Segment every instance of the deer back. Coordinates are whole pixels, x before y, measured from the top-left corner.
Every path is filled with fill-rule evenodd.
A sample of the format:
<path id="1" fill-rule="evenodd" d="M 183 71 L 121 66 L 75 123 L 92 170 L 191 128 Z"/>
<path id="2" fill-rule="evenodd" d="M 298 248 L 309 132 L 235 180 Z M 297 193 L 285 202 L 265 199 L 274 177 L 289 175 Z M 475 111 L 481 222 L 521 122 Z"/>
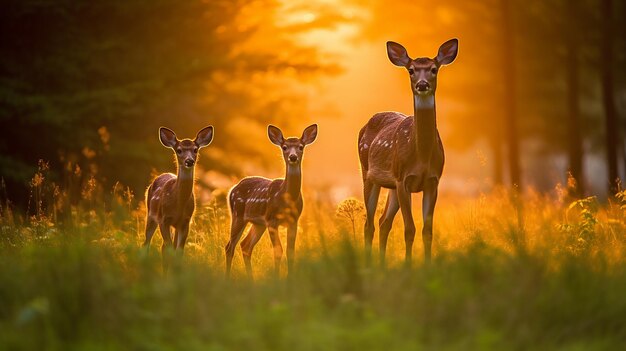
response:
<path id="1" fill-rule="evenodd" d="M 285 180 L 281 179 L 270 180 L 262 177 L 248 177 L 243 179 L 231 190 L 228 199 L 232 217 L 242 218 L 246 221 L 262 224 L 274 220 L 282 222 L 296 213 L 298 218 L 302 210 L 302 201 L 301 196 L 297 199 L 290 199 L 287 194 L 283 186 Z"/>
<path id="2" fill-rule="evenodd" d="M 434 149 L 429 165 L 422 165 L 418 159 L 416 145 L 415 121 L 413 116 L 409 116 L 396 112 L 385 112 L 374 115 L 361 131 L 359 141 L 359 155 L 363 171 L 363 176 L 371 179 L 382 186 L 393 188 L 396 182 L 408 174 L 421 173 L 425 168 L 429 172 L 428 176 L 440 177 L 443 167 L 443 147 L 437 133 L 437 140 L 438 146 Z"/>

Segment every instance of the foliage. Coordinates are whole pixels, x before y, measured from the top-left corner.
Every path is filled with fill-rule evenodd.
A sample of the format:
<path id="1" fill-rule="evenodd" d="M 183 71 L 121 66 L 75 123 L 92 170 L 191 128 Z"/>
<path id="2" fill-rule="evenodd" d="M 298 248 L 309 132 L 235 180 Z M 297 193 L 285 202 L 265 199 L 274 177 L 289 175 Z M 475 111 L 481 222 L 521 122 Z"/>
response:
<path id="1" fill-rule="evenodd" d="M 314 188 L 306 192 L 306 210 L 301 218 L 297 246 L 297 269 L 291 277 L 274 278 L 272 250 L 257 249 L 253 254 L 256 281 L 247 281 L 238 249 L 235 259 L 233 281 L 223 278 L 223 246 L 228 238 L 228 217 L 224 190 L 216 190 L 207 204 L 198 205 L 184 255 L 167 275 L 161 272 L 159 250 L 141 251 L 145 210 L 144 206 L 134 207 L 130 190 L 120 187 L 90 194 L 91 200 L 72 207 L 73 217 L 61 221 L 53 217 L 54 206 L 47 201 L 55 196 L 44 166 L 32 182 L 42 200 L 40 212 L 26 217 L 2 208 L 0 227 L 0 349 L 127 349 L 270 349 L 379 350 L 384 347 L 400 350 L 429 349 L 465 350 L 470 349 L 617 349 L 626 339 L 623 317 L 626 307 L 622 294 L 626 288 L 625 251 L 626 245 L 626 216 L 623 192 L 608 206 L 592 198 L 569 202 L 534 193 L 523 195 L 524 236 L 515 240 L 511 231 L 518 230 L 517 205 L 506 190 L 483 195 L 476 199 L 441 198 L 435 221 L 434 261 L 429 265 L 419 261 L 421 246 L 415 246 L 417 261 L 410 268 L 402 264 L 403 240 L 401 223 L 397 219 L 388 244 L 388 269 L 363 265 L 361 239 L 353 239 L 334 226 L 334 205 L 317 201 Z M 346 199 L 341 207 L 359 223 L 361 204 L 357 199 Z M 584 250 L 571 246 L 580 237 L 586 240 Z M 161 239 L 155 236 L 152 247 L 158 247 Z M 89 189 L 102 187 L 97 184 L 84 185 Z M 61 187 L 56 195 L 62 197 L 66 189 Z"/>
<path id="2" fill-rule="evenodd" d="M 617 199 L 617 205 L 618 205 L 620 210 L 625 211 L 626 211 L 626 190 L 622 190 L 615 195 L 616 201 Z"/>
<path id="3" fill-rule="evenodd" d="M 156 138 L 158 126 L 166 125 L 175 130 L 181 138 L 192 137 L 198 129 L 208 124 L 216 125 L 216 140 L 200 161 L 203 168 L 230 175 L 242 171 L 232 159 L 242 155 L 263 159 L 266 154 L 253 143 L 235 143 L 228 139 L 245 129 L 262 130 L 267 121 L 289 125 L 295 122 L 288 116 L 302 113 L 301 96 L 293 89 L 294 81 L 301 84 L 314 74 L 329 73 L 330 65 L 320 59 L 315 50 L 297 42 L 276 24 L 275 18 L 280 4 L 273 0 L 252 1 L 244 0 L 231 1 L 119 0 L 71 1 L 45 0 L 4 0 L 0 18 L 0 129 L 10 131 L 0 142 L 0 174 L 5 180 L 13 198 L 23 199 L 27 181 L 38 159 L 50 160 L 51 176 L 60 182 L 62 170 L 70 164 L 84 170 L 94 165 L 99 172 L 82 172 L 81 183 L 96 174 L 108 188 L 118 181 L 131 187 L 134 192 L 142 192 L 151 170 L 171 167 L 171 157 Z M 258 49 L 258 32 L 272 38 L 272 45 Z M 251 140 L 258 140 L 264 133 L 254 133 Z"/>
<path id="4" fill-rule="evenodd" d="M 430 267 L 419 265 L 411 269 L 393 268 L 386 271 L 365 268 L 351 244 L 339 241 L 320 258 L 308 258 L 306 251 L 300 254 L 297 273 L 288 280 L 263 278 L 253 284 L 245 280 L 225 281 L 219 266 L 208 265 L 198 252 L 192 251 L 182 264 L 166 275 L 159 274 L 159 255 L 142 255 L 133 238 L 121 234 L 108 241 L 92 230 L 77 229 L 43 242 L 31 242 L 19 248 L 4 249 L 0 258 L 0 293 L 3 303 L 0 309 L 0 345 L 8 349 L 108 349 L 123 348 L 146 349 L 229 349 L 252 348 L 261 350 L 306 349 L 342 350 L 347 349 L 379 350 L 383 346 L 404 350 L 427 348 L 464 349 L 566 349 L 578 347 L 591 350 L 619 347 L 626 336 L 622 318 L 626 310 L 622 293 L 626 285 L 626 273 L 621 265 L 607 267 L 588 256 L 580 258 L 560 257 L 560 269 L 552 269 L 549 256 L 538 254 L 520 256 L 477 242 L 467 247 L 465 252 L 440 252 Z"/>
<path id="5" fill-rule="evenodd" d="M 568 207 L 566 213 L 566 219 L 572 210 L 578 210 L 578 220 L 575 224 L 565 223 L 561 225 L 561 229 L 569 234 L 571 239 L 569 246 L 573 251 L 581 251 L 589 248 L 594 238 L 595 228 L 598 222 L 596 216 L 599 209 L 598 203 L 596 197 L 594 196 L 573 201 Z"/>
<path id="6" fill-rule="evenodd" d="M 360 221 L 364 218 L 364 212 L 365 208 L 363 202 L 352 197 L 342 200 L 337 206 L 336 213 L 337 217 L 345 219 L 349 221 L 352 229 L 353 239 L 356 239 L 356 227 L 355 222 Z"/>

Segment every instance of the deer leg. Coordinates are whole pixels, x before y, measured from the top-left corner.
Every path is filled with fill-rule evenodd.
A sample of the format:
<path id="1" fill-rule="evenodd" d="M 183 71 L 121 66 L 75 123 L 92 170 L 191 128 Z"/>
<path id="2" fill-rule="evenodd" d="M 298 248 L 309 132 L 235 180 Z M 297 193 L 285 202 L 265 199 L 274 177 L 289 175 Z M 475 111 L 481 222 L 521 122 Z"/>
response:
<path id="1" fill-rule="evenodd" d="M 149 248 L 152 237 L 158 226 L 158 223 L 153 219 L 149 216 L 146 218 L 145 240 L 142 247 L 145 247 L 147 251 Z"/>
<path id="2" fill-rule="evenodd" d="M 183 224 L 181 227 L 176 229 L 175 242 L 175 247 L 180 250 L 180 255 L 182 255 L 184 250 L 184 246 L 185 246 L 189 231 L 189 224 L 187 223 L 188 224 Z"/>
<path id="3" fill-rule="evenodd" d="M 287 235 L 287 251 L 288 271 L 288 275 L 292 274 L 295 257 L 295 245 L 298 225 L 296 221 L 295 223 L 289 225 Z"/>
<path id="4" fill-rule="evenodd" d="M 173 248 L 175 251 L 178 247 L 179 235 L 179 230 L 178 228 L 174 228 Z"/>
<path id="5" fill-rule="evenodd" d="M 364 186 L 364 198 L 366 209 L 366 220 L 364 228 L 364 238 L 366 259 L 368 266 L 371 260 L 371 256 L 372 244 L 375 230 L 374 225 L 374 218 L 376 210 L 378 199 L 380 192 L 380 186 L 372 183 L 368 181 L 365 181 Z"/>
<path id="6" fill-rule="evenodd" d="M 162 258 L 163 272 L 167 272 L 169 265 L 169 258 L 171 247 L 172 249 L 171 229 L 170 225 L 166 224 L 160 224 L 159 227 L 161 235 L 163 239 L 163 243 L 161 248 Z"/>
<path id="7" fill-rule="evenodd" d="M 280 265 L 283 253 L 283 251 L 278 232 L 278 224 L 269 224 L 268 229 L 271 241 L 273 247 L 274 255 L 275 273 L 276 277 L 279 277 L 280 269 Z"/>
<path id="8" fill-rule="evenodd" d="M 230 239 L 226 245 L 225 249 L 226 259 L 226 276 L 230 276 L 230 272 L 235 249 L 238 242 L 245 228 L 246 222 L 239 219 L 233 218 L 231 225 L 231 230 Z"/>
<path id="9" fill-rule="evenodd" d="M 391 230 L 394 219 L 400 207 L 398 201 L 397 191 L 394 189 L 390 189 L 388 195 L 384 213 L 381 217 L 379 223 L 379 239 L 380 261 L 382 266 L 386 265 L 385 264 L 385 260 L 387 243 L 389 234 Z"/>
<path id="10" fill-rule="evenodd" d="M 402 213 L 404 225 L 405 247 L 406 252 L 405 255 L 405 260 L 407 264 L 410 264 L 412 256 L 412 248 L 414 240 L 416 230 L 412 215 L 411 202 L 411 193 L 407 191 L 405 187 L 403 182 L 398 182 L 396 188 L 398 201 Z"/>
<path id="11" fill-rule="evenodd" d="M 251 257 L 253 249 L 260 239 L 265 231 L 266 227 L 265 225 L 257 224 L 253 224 L 248 232 L 248 233 L 241 243 L 241 247 L 245 265 L 248 277 L 252 278 L 253 276 L 252 272 Z"/>
<path id="12" fill-rule="evenodd" d="M 438 194 L 438 183 L 436 178 L 431 178 L 426 181 L 424 188 L 422 208 L 423 222 L 422 238 L 424 247 L 425 261 L 429 262 L 431 258 L 431 250 L 433 234 L 432 230 L 434 213 L 436 203 Z"/>

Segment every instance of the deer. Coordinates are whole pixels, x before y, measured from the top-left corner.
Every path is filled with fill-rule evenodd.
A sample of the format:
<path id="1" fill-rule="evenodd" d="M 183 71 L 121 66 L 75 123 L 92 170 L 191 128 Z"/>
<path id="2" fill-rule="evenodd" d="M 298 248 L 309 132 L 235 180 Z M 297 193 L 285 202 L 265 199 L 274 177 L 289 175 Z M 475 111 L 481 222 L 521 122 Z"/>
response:
<path id="1" fill-rule="evenodd" d="M 284 178 L 271 180 L 263 177 L 253 176 L 244 178 L 229 191 L 228 201 L 231 217 L 230 239 L 225 247 L 226 261 L 226 276 L 229 278 L 235 249 L 247 224 L 251 223 L 250 229 L 241 243 L 241 248 L 248 277 L 252 278 L 251 256 L 254 248 L 267 228 L 273 248 L 274 262 L 274 275 L 279 276 L 283 250 L 278 233 L 279 226 L 287 226 L 287 246 L 288 274 L 292 274 L 295 257 L 295 246 L 299 219 L 303 209 L 303 199 L 301 191 L 302 179 L 302 161 L 305 147 L 315 141 L 318 131 L 317 123 L 305 128 L 300 138 L 294 137 L 284 138 L 281 130 L 277 126 L 269 125 L 267 131 L 269 139 L 273 144 L 280 147 L 285 164 L 286 174 Z"/>
<path id="2" fill-rule="evenodd" d="M 402 45 L 392 41 L 386 43 L 388 58 L 394 65 L 405 68 L 409 74 L 414 108 L 414 116 L 407 116 L 398 112 L 382 112 L 374 114 L 359 132 L 358 139 L 358 152 L 362 175 L 364 200 L 366 209 L 366 219 L 364 227 L 364 236 L 366 261 L 370 263 L 374 230 L 374 218 L 381 188 L 389 189 L 383 213 L 379 221 L 379 240 L 380 262 L 384 266 L 388 238 L 395 216 L 400 208 L 404 222 L 405 262 L 410 265 L 416 228 L 413 219 L 411 204 L 411 194 L 423 192 L 422 205 L 423 228 L 422 235 L 425 263 L 430 262 L 433 236 L 433 217 L 438 194 L 438 185 L 442 174 L 445 159 L 443 145 L 437 128 L 435 98 L 438 74 L 441 67 L 453 63 L 458 53 L 458 40 L 454 38 L 447 41 L 440 46 L 437 55 L 433 58 L 423 57 L 411 59 L 406 49 Z"/>
<path id="3" fill-rule="evenodd" d="M 176 158 L 177 174 L 164 173 L 156 177 L 146 191 L 146 204 L 147 212 L 144 247 L 149 250 L 151 239 L 158 226 L 163 240 L 161 251 L 164 270 L 167 270 L 166 251 L 171 247 L 182 255 L 189 231 L 190 221 L 195 210 L 194 183 L 194 177 L 195 167 L 200 149 L 210 144 L 213 138 L 214 129 L 211 125 L 199 130 L 194 140 L 188 139 L 179 140 L 173 131 L 165 127 L 159 128 L 159 138 L 162 145 L 173 150 Z M 172 227 L 176 232 L 172 243 L 171 232 Z"/>

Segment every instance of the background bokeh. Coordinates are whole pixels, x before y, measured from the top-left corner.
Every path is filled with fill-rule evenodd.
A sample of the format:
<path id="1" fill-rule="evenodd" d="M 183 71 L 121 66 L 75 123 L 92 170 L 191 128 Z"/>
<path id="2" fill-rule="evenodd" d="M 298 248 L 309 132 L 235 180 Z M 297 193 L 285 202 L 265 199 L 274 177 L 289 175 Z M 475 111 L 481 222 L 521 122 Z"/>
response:
<path id="1" fill-rule="evenodd" d="M 335 201 L 359 193 L 361 184 L 355 143 L 358 131 L 374 113 L 386 110 L 412 113 L 412 100 L 406 72 L 388 62 L 384 43 L 390 39 L 404 44 L 412 58 L 435 55 L 440 44 L 455 36 L 461 41 L 458 60 L 441 71 L 437 93 L 438 123 L 448 157 L 441 185 L 447 194 L 471 196 L 503 185 L 547 191 L 572 174 L 578 194 L 604 194 L 617 187 L 614 179 L 625 176 L 626 44 L 626 3 L 621 1 L 580 0 L 395 1 L 318 0 L 314 1 L 238 1 L 6 0 L 0 16 L 0 170 L 7 198 L 20 205 L 29 199 L 29 185 L 41 159 L 49 162 L 50 177 L 59 184 L 96 180 L 107 190 L 119 181 L 141 195 L 155 172 L 173 171 L 172 154 L 158 143 L 157 130 L 162 124 L 171 128 L 181 137 L 191 137 L 207 123 L 216 127 L 215 142 L 201 153 L 200 185 L 209 190 L 229 187 L 244 175 L 283 176 L 282 159 L 266 136 L 266 124 L 276 124 L 288 135 L 298 135 L 313 121 L 321 125 L 318 141 L 305 152 L 305 186 L 321 189 Z"/>

